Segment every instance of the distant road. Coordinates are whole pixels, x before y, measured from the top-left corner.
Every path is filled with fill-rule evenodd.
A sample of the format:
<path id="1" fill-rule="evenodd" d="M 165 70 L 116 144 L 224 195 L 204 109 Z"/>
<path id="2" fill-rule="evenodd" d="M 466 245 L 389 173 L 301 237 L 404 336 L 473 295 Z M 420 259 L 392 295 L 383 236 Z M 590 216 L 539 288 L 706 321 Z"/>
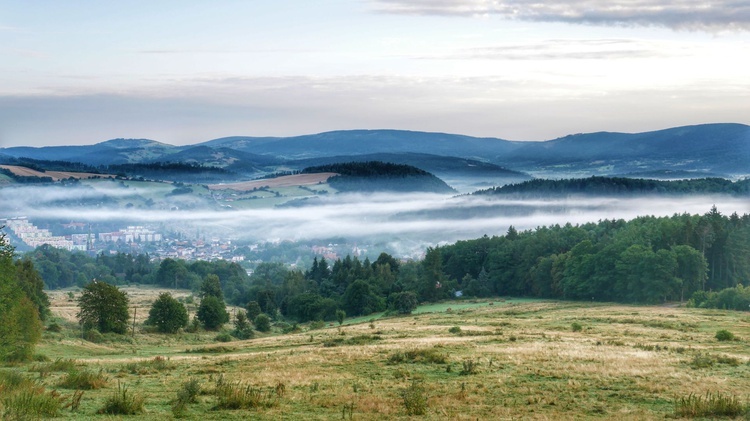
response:
<path id="1" fill-rule="evenodd" d="M 214 190 L 222 190 L 226 189 L 240 191 L 249 191 L 257 188 L 266 187 L 285 187 L 313 185 L 325 182 L 331 177 L 337 175 L 337 173 L 328 172 L 326 173 L 301 174 L 276 177 L 276 178 L 256 180 L 238 183 L 218 184 L 208 185 L 209 189 Z"/>

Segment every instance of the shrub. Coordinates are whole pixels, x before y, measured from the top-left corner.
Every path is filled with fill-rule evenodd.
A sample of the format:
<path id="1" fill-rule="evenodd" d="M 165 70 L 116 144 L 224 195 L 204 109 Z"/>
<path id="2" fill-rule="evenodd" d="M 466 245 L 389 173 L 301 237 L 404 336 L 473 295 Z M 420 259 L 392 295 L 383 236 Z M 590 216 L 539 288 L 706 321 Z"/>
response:
<path id="1" fill-rule="evenodd" d="M 458 334 L 460 334 L 462 330 L 461 329 L 459 326 L 454 326 L 450 328 L 449 329 L 449 333 Z"/>
<path id="2" fill-rule="evenodd" d="M 257 331 L 264 332 L 268 332 L 271 330 L 270 323 L 270 317 L 264 313 L 260 313 L 254 320 L 254 324 Z"/>
<path id="3" fill-rule="evenodd" d="M 716 332 L 715 338 L 719 341 L 730 341 L 734 340 L 735 337 L 733 333 L 732 333 L 727 330 L 720 330 Z"/>
<path id="4" fill-rule="evenodd" d="M 56 322 L 52 322 L 47 326 L 46 330 L 50 332 L 58 333 L 62 331 L 62 327 L 57 323 Z"/>
<path id="5" fill-rule="evenodd" d="M 104 341 L 104 337 L 98 330 L 94 329 L 89 329 L 84 332 L 83 337 L 84 340 L 94 343 L 101 343 Z"/>
<path id="6" fill-rule="evenodd" d="M 690 366 L 695 369 L 700 368 L 707 368 L 713 366 L 714 362 L 715 362 L 713 358 L 709 354 L 705 354 L 697 353 L 690 362 Z"/>
<path id="7" fill-rule="evenodd" d="M 458 374 L 463 375 L 472 375 L 478 373 L 479 363 L 474 361 L 475 360 L 464 360 L 462 363 L 462 369 L 460 373 Z"/>
<path id="8" fill-rule="evenodd" d="M 318 320 L 316 321 L 312 321 L 309 326 L 309 330 L 316 330 L 324 328 L 326 325 L 326 323 L 322 320 Z"/>
<path id="9" fill-rule="evenodd" d="M 121 385 L 118 381 L 118 390 L 113 392 L 106 400 L 104 406 L 96 412 L 100 414 L 123 415 L 136 415 L 142 413 L 144 409 L 144 398 L 137 394 L 129 393 L 127 387 Z"/>
<path id="10" fill-rule="evenodd" d="M 178 390 L 176 399 L 172 403 L 171 407 L 173 414 L 176 418 L 183 418 L 186 414 L 188 404 L 197 402 L 197 396 L 201 393 L 201 388 L 198 379 L 193 378 L 183 383 L 182 388 Z"/>
<path id="11" fill-rule="evenodd" d="M 99 389 L 106 386 L 107 381 L 102 371 L 94 372 L 85 370 L 81 371 L 71 371 L 65 376 L 59 384 L 59 386 L 67 389 L 90 390 Z"/>
<path id="12" fill-rule="evenodd" d="M 573 322 L 571 325 L 571 330 L 574 332 L 578 332 L 582 331 L 582 326 L 581 324 L 577 322 Z"/>
<path id="13" fill-rule="evenodd" d="M 221 342 L 229 342 L 233 340 L 234 339 L 229 333 L 225 332 L 220 332 L 215 338 L 216 341 Z"/>
<path id="14" fill-rule="evenodd" d="M 689 417 L 693 418 L 702 417 L 737 417 L 747 413 L 747 408 L 741 404 L 738 398 L 733 395 L 725 395 L 720 392 L 713 394 L 709 392 L 704 396 L 691 394 L 686 397 L 679 398 L 675 403 L 675 415 L 682 417 Z"/>
<path id="15" fill-rule="evenodd" d="M 410 386 L 402 390 L 401 394 L 407 414 L 408 415 L 424 415 L 427 408 L 427 397 L 426 399 L 424 388 L 420 382 L 416 380 L 413 380 Z"/>

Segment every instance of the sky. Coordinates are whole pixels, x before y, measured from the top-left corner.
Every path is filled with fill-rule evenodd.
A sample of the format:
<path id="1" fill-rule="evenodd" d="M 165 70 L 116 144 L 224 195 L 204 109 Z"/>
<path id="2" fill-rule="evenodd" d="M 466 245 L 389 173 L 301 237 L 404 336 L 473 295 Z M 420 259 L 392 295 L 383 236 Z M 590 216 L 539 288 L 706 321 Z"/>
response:
<path id="1" fill-rule="evenodd" d="M 684 125 L 720 122 L 750 123 L 750 2 L 733 0 L 613 0 L 532 1 L 528 0 L 320 0 L 230 1 L 148 0 L 110 1 L 0 0 L 0 147 L 91 144 L 114 138 L 148 138 L 175 145 L 193 144 L 225 136 L 290 136 L 335 130 L 387 128 L 451 133 L 516 140 L 547 140 L 573 133 L 602 131 L 639 132 Z"/>

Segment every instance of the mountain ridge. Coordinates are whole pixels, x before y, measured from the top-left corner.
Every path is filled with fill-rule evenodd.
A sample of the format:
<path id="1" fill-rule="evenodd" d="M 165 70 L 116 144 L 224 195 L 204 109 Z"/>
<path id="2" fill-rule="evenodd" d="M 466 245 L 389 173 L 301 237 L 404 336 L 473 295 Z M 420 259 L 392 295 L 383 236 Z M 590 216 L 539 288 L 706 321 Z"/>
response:
<path id="1" fill-rule="evenodd" d="M 750 158 L 750 126 L 738 123 L 711 123 L 675 127 L 653 131 L 634 133 L 610 132 L 580 133 L 544 141 L 513 141 L 490 137 L 475 137 L 457 134 L 387 129 L 340 130 L 290 137 L 262 137 L 230 136 L 190 145 L 176 146 L 148 139 L 112 139 L 92 145 L 77 146 L 21 147 L 0 148 L 0 155 L 46 160 L 65 160 L 97 165 L 149 162 L 173 162 L 193 159 L 203 163 L 211 153 L 204 148 L 222 150 L 227 159 L 254 171 L 272 163 L 323 158 L 360 156 L 374 154 L 424 154 L 453 157 L 494 164 L 507 169 L 542 176 L 561 172 L 567 175 L 600 175 L 660 171 L 679 171 L 726 174 L 732 176 L 747 175 Z"/>

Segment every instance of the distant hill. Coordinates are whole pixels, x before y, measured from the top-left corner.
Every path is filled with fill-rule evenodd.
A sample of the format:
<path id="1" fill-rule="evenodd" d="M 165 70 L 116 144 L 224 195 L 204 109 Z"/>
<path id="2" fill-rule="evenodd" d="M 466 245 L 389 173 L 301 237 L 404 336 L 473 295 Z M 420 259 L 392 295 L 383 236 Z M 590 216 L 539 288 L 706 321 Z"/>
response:
<path id="1" fill-rule="evenodd" d="M 377 191 L 406 192 L 455 193 L 456 191 L 431 173 L 412 166 L 374 161 L 360 162 L 339 163 L 306 168 L 302 172 L 303 174 L 326 173 L 337 173 L 338 175 L 328 178 L 328 184 L 340 192 L 373 192 Z"/>
<path id="2" fill-rule="evenodd" d="M 512 142 L 495 138 L 480 138 L 453 134 L 395 130 L 347 130 L 284 138 L 271 138 L 234 137 L 218 139 L 206 142 L 202 145 L 227 147 L 248 152 L 277 156 L 290 160 L 343 155 L 361 155 L 379 153 L 419 153 L 448 156 L 471 157 L 482 157 L 489 158 L 507 153 L 521 146 L 524 142 Z"/>
<path id="3" fill-rule="evenodd" d="M 0 149 L 0 155 L 46 160 L 72 161 L 94 166 L 130 163 L 171 162 L 191 162 L 224 168 L 230 171 L 247 174 L 272 173 L 285 165 L 299 167 L 299 161 L 321 159 L 324 164 L 342 157 L 353 157 L 348 161 L 379 160 L 417 166 L 441 176 L 451 174 L 472 177 L 500 176 L 501 169 L 527 173 L 539 177 L 552 178 L 580 176 L 660 172 L 719 174 L 735 177 L 750 175 L 750 126 L 727 123 L 687 126 L 635 134 L 604 132 L 571 135 L 543 142 L 510 141 L 497 138 L 482 138 L 452 134 L 394 130 L 359 130 L 337 131 L 293 137 L 231 137 L 216 139 L 195 145 L 178 147 L 146 139 L 115 139 L 89 146 L 61 146 L 40 148 L 18 147 Z M 436 156 L 455 158 L 451 160 L 440 160 Z"/>

